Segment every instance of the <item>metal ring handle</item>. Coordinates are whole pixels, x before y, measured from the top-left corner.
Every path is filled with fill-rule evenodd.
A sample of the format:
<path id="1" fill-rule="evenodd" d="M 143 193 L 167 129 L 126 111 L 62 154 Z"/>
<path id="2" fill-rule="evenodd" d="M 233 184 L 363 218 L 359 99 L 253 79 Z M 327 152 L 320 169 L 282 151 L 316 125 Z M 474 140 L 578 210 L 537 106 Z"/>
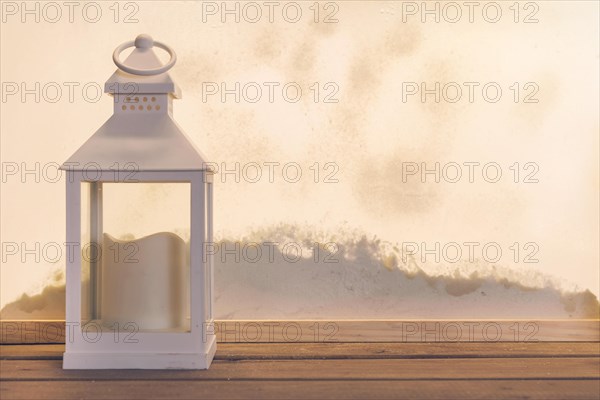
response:
<path id="1" fill-rule="evenodd" d="M 152 69 L 139 69 L 130 67 L 122 63 L 119 59 L 120 53 L 127 49 L 127 48 L 136 46 L 137 39 L 136 41 L 129 41 L 120 45 L 114 50 L 113 57 L 114 62 L 119 69 L 132 74 L 144 76 L 155 75 L 163 73 L 167 71 L 174 66 L 177 58 L 174 50 L 168 46 L 160 42 L 154 41 L 147 47 L 142 48 L 151 48 L 152 46 L 160 48 L 166 51 L 170 56 L 169 62 L 161 67 Z"/>

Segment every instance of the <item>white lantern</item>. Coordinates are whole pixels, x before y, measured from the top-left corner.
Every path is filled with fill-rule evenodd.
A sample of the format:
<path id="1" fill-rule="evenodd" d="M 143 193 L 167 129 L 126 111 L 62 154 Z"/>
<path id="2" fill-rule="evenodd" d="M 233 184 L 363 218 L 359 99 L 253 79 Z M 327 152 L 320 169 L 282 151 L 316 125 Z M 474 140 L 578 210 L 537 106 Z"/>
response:
<path id="1" fill-rule="evenodd" d="M 174 51 L 145 34 L 116 48 L 113 58 L 119 68 L 105 84 L 105 91 L 114 97 L 114 114 L 61 168 L 66 171 L 66 224 L 68 257 L 66 279 L 66 347 L 63 364 L 64 369 L 134 368 L 151 369 L 204 369 L 209 367 L 216 349 L 212 307 L 213 259 L 204 252 L 206 242 L 212 241 L 212 172 L 206 168 L 206 160 L 188 139 L 174 120 L 172 114 L 172 99 L 181 97 L 180 90 L 167 73 L 177 60 Z M 154 46 L 169 52 L 170 61 L 163 66 L 153 50 Z M 124 49 L 134 46 L 134 50 L 123 63 L 118 56 Z"/>

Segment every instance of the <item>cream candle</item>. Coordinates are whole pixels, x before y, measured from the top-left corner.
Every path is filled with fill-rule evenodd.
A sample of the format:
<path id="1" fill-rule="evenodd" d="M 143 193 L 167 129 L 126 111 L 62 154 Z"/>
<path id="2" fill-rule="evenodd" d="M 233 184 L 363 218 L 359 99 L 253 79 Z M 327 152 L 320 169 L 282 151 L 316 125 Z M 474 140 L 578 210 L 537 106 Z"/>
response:
<path id="1" fill-rule="evenodd" d="M 188 247 L 182 238 L 173 233 L 162 232 L 134 240 L 121 241 L 104 233 L 102 251 L 100 316 L 104 325 L 114 327 L 116 323 L 121 330 L 127 323 L 134 323 L 140 331 L 147 330 L 181 328 L 187 320 L 186 313 L 189 296 L 188 279 L 189 264 L 187 255 Z"/>

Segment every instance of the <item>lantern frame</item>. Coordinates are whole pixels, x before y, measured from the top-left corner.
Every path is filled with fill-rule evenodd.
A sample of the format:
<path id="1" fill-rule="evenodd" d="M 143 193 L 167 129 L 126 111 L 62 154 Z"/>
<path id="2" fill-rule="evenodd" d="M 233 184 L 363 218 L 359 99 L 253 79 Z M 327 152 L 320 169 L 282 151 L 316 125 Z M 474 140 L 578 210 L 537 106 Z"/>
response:
<path id="1" fill-rule="evenodd" d="M 67 171 L 66 195 L 67 219 L 67 244 L 80 244 L 81 238 L 82 183 L 89 182 L 100 188 L 103 182 L 126 184 L 133 182 L 148 183 L 189 183 L 191 188 L 190 217 L 190 330 L 186 332 L 137 332 L 134 337 L 127 337 L 126 332 L 121 332 L 119 340 L 115 340 L 115 331 L 103 330 L 98 335 L 97 324 L 91 332 L 82 320 L 82 255 L 80 250 L 70 251 L 67 265 L 66 348 L 63 365 L 65 369 L 139 368 L 150 369 L 204 369 L 209 367 L 216 350 L 213 316 L 213 260 L 211 254 L 204 254 L 206 242 L 213 242 L 212 205 L 213 199 L 212 172 L 207 170 L 191 171 L 141 171 L 135 173 L 133 180 L 114 180 L 115 172 L 131 173 L 131 171 L 98 171 L 99 175 L 90 180 L 86 171 Z M 94 207 L 92 220 L 96 219 L 96 227 L 101 229 L 102 211 L 101 194 L 99 198 L 90 197 L 90 204 Z"/>
<path id="2" fill-rule="evenodd" d="M 209 367 L 216 351 L 216 341 L 213 318 L 213 255 L 206 252 L 206 244 L 213 241 L 213 174 L 204 156 L 187 137 L 172 117 L 172 99 L 181 98 L 181 91 L 166 71 L 175 64 L 176 54 L 171 48 L 142 33 L 134 42 L 127 42 L 116 49 L 113 57 L 118 68 L 105 84 L 105 92 L 113 96 L 114 113 L 61 167 L 66 173 L 66 227 L 68 254 L 66 269 L 66 347 L 63 359 L 63 369 L 137 368 L 142 369 L 204 369 Z M 102 276 L 103 263 L 96 257 L 89 261 L 89 289 L 84 301 L 85 282 L 82 271 L 85 265 L 82 253 L 82 211 L 84 206 L 89 210 L 90 244 L 104 244 L 102 185 L 109 182 L 126 185 L 133 183 L 188 183 L 190 187 L 189 286 L 189 329 L 148 329 L 135 332 L 133 336 L 119 326 L 111 330 L 101 324 L 102 318 Z M 171 61 L 164 66 L 153 50 L 154 46 L 166 50 L 171 56 Z M 124 62 L 119 61 L 119 52 L 132 45 L 136 46 Z M 82 204 L 82 189 L 84 185 L 91 193 Z M 82 315 L 85 310 L 91 310 L 90 315 Z"/>

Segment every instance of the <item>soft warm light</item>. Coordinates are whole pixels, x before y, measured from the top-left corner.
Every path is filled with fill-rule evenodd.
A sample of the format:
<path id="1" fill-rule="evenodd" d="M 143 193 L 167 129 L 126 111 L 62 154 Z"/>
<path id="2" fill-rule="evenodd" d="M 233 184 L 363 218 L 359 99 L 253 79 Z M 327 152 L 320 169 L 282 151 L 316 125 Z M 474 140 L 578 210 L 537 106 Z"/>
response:
<path id="1" fill-rule="evenodd" d="M 299 227 L 309 226 L 339 240 L 339 229 L 400 244 L 404 242 L 500 242 L 506 254 L 499 268 L 514 269 L 516 278 L 528 286 L 538 273 L 554 276 L 561 286 L 599 293 L 598 172 L 598 2 L 543 2 L 537 24 L 512 24 L 508 16 L 499 23 L 421 24 L 416 17 L 403 24 L 400 2 L 340 2 L 339 23 L 314 25 L 309 18 L 293 25 L 279 19 L 272 23 L 221 23 L 218 18 L 202 24 L 200 3 L 177 1 L 158 5 L 142 2 L 135 28 L 177 43 L 178 54 L 186 60 L 172 74 L 185 90 L 185 101 L 179 103 L 175 115 L 188 134 L 224 168 L 259 163 L 264 177 L 258 183 L 216 175 L 215 219 L 220 238 L 235 240 L 253 230 L 275 231 L 281 223 L 292 239 Z M 69 102 L 67 86 L 59 103 L 35 103 L 31 94 L 23 104 L 18 94 L 2 102 L 2 160 L 32 169 L 35 163 L 60 163 L 110 115 L 111 99 L 102 95 L 95 103 L 82 100 L 82 85 L 96 81 L 114 68 L 110 58 L 89 56 L 111 54 L 114 44 L 131 35 L 131 24 L 105 22 L 93 26 L 82 22 L 53 24 L 54 35 L 47 35 L 48 24 L 5 23 L 1 25 L 2 79 L 19 83 L 78 82 L 73 103 Z M 32 183 L 34 175 L 27 175 L 23 184 L 20 171 L 2 183 L 2 241 L 27 244 L 64 243 L 64 181 Z M 500 103 L 402 103 L 402 82 L 500 82 L 506 93 Z M 502 165 L 503 180 L 493 185 L 480 179 L 473 183 L 402 183 L 402 162 L 493 162 Z M 25 293 L 37 294 L 51 281 L 54 271 L 64 269 L 64 260 L 35 262 L 31 256 L 22 262 L 19 255 L 2 259 L 0 305 L 6 305 Z M 225 82 L 231 87 L 237 82 L 298 82 L 307 94 L 298 102 L 221 102 L 219 94 L 203 100 L 203 82 Z M 270 284 L 238 298 L 223 296 L 217 299 L 220 316 L 226 316 L 244 306 L 275 314 L 272 298 L 278 284 L 254 267 L 251 271 Z M 514 104 L 509 86 L 515 82 L 537 81 L 539 104 Z M 530 161 L 539 164 L 539 184 L 514 184 L 511 166 L 519 161 L 523 179 L 523 164 Z M 317 81 L 322 86 L 328 82 L 338 83 L 337 103 L 314 103 L 309 86 Z M 538 263 L 523 263 L 524 248 L 515 264 L 508 248 L 513 243 L 539 243 Z M 282 165 L 295 161 L 302 167 L 303 179 L 291 184 L 282 178 Z M 420 263 L 426 272 L 452 277 L 455 264 Z M 328 317 L 353 311 L 358 298 L 327 310 Z M 336 183 L 323 183 L 327 161 L 337 164 Z M 280 162 L 273 184 L 269 182 L 265 162 Z M 490 316 L 503 312 L 499 302 L 486 303 Z M 467 274 L 492 268 L 484 263 L 468 265 Z M 133 106 L 124 113 L 153 113 L 160 108 L 139 111 Z M 298 302 L 295 316 L 305 318 L 303 304 Z M 319 183 L 314 183 L 314 162 L 319 162 Z M 423 318 L 436 311 L 434 305 L 423 308 Z M 297 284 L 308 285 L 309 272 Z M 342 240 L 354 240 L 352 234 L 343 234 Z M 139 205 L 153 200 L 149 194 Z"/>

